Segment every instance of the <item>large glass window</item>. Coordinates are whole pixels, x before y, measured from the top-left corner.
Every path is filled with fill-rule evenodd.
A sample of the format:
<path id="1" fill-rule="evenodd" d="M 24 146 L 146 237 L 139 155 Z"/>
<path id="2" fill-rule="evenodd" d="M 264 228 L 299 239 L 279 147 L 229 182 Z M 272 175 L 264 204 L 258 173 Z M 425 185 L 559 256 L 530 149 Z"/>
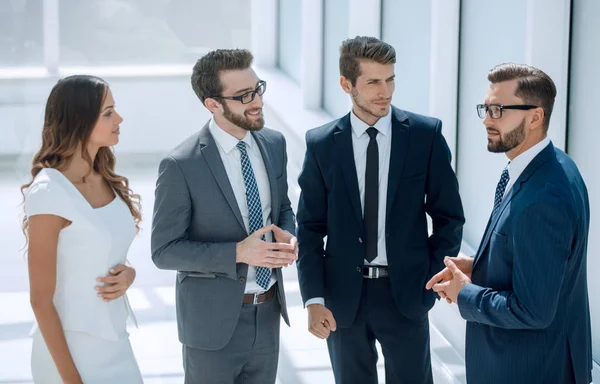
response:
<path id="1" fill-rule="evenodd" d="M 42 21 L 43 17 L 42 0 L 27 0 L 17 1 L 5 0 L 0 2 L 0 67 L 23 67 L 41 65 L 44 59 L 43 38 L 43 25 Z"/>
<path id="2" fill-rule="evenodd" d="M 324 108 L 328 113 L 337 118 L 342 116 L 349 112 L 349 100 L 347 95 L 343 91 L 340 86 L 339 80 L 340 76 L 339 69 L 339 48 L 343 40 L 348 39 L 349 21 L 349 0 L 328 0 L 323 2 L 325 7 L 324 12 L 324 47 L 323 58 L 324 62 L 323 75 L 323 98 Z"/>
<path id="3" fill-rule="evenodd" d="M 396 78 L 396 89 L 393 99 L 394 106 L 418 113 L 427 114 L 429 109 L 429 93 L 431 22 L 431 0 L 422 1 L 400 0 L 382 0 L 382 40 L 392 45 L 396 49 L 397 61 L 395 68 Z"/>
<path id="4" fill-rule="evenodd" d="M 278 22 L 279 26 L 278 39 L 278 66 L 285 72 L 298 84 L 300 84 L 301 62 L 301 5 L 301 1 L 295 0 L 279 0 L 279 17 Z"/>
<path id="5" fill-rule="evenodd" d="M 168 380 L 182 383 L 181 346 L 177 341 L 174 301 L 174 272 L 158 270 L 150 258 L 150 238 L 155 185 L 159 160 L 173 147 L 202 128 L 211 116 L 191 90 L 190 74 L 195 61 L 208 50 L 219 48 L 250 48 L 250 0 L 229 0 L 218 2 L 201 0 L 0 0 L 0 309 L 0 382 L 31 382 L 30 361 L 31 339 L 28 335 L 34 319 L 29 300 L 27 261 L 23 253 L 25 242 L 20 226 L 22 196 L 18 187 L 30 180 L 31 161 L 40 144 L 46 99 L 59 78 L 71 73 L 99 75 L 109 82 L 119 112 L 123 117 L 119 144 L 115 146 L 118 173 L 130 178 L 131 189 L 142 196 L 143 212 L 142 230 L 130 248 L 128 259 L 138 272 L 135 284 L 127 293 L 140 326 L 131 334 L 132 345 L 145 381 Z"/>
<path id="6" fill-rule="evenodd" d="M 237 47 L 250 48 L 250 20 L 247 16 L 250 12 L 250 2 L 242 0 L 229 0 L 225 2 L 218 2 L 183 0 L 166 1 L 162 0 L 59 0 L 60 30 L 60 62 L 64 65 L 121 65 L 186 64 L 193 63 L 199 54 L 210 48 L 232 48 Z"/>
<path id="7" fill-rule="evenodd" d="M 524 62 L 525 57 L 526 10 L 521 0 L 508 0 L 501 2 L 484 2 L 473 0 L 461 1 L 461 20 L 460 43 L 458 137 L 457 170 L 463 204 L 467 220 L 464 230 L 464 240 L 472 247 L 476 249 L 480 241 L 493 206 L 494 191 L 502 170 L 508 161 L 504 154 L 492 154 L 487 151 L 486 131 L 476 112 L 476 104 L 482 103 L 488 86 L 487 72 L 496 65 L 508 61 Z M 482 17 L 482 15 L 494 15 L 494 17 Z"/>

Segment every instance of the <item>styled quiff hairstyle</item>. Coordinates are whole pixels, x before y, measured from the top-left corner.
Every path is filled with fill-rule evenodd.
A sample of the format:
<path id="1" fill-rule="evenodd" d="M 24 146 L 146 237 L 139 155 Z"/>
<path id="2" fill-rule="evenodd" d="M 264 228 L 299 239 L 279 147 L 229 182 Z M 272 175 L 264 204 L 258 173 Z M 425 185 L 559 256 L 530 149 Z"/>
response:
<path id="1" fill-rule="evenodd" d="M 396 64 L 396 53 L 394 48 L 390 45 L 374 37 L 358 36 L 357 37 L 343 41 L 340 47 L 340 55 L 339 62 L 340 74 L 351 81 L 352 86 L 356 86 L 356 81 L 360 74 L 360 60 L 371 60 L 381 64 Z"/>
<path id="2" fill-rule="evenodd" d="M 520 98 L 527 104 L 534 105 L 540 107 L 544 110 L 544 116 L 543 127 L 545 132 L 547 132 L 556 96 L 556 88 L 554 82 L 546 73 L 541 70 L 526 64 L 508 63 L 503 63 L 492 68 L 488 74 L 488 80 L 492 83 L 497 83 L 514 80 L 518 80 L 518 86 L 515 95 Z"/>

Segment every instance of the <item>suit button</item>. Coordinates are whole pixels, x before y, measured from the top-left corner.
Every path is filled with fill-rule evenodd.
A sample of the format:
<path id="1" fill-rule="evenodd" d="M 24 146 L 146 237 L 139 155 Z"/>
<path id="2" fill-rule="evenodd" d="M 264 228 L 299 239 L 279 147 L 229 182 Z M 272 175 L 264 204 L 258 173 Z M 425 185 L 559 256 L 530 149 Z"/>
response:
<path id="1" fill-rule="evenodd" d="M 386 237 L 390 237 L 390 234 L 388 233 L 386 233 Z"/>
<path id="2" fill-rule="evenodd" d="M 239 277 L 238 281 L 239 281 L 240 284 L 245 284 L 246 280 L 244 277 Z"/>
<path id="3" fill-rule="evenodd" d="M 361 243 L 362 245 L 363 241 L 362 237 L 359 237 L 358 239 L 359 243 Z"/>
<path id="4" fill-rule="evenodd" d="M 362 273 L 362 268 L 359 266 L 357 266 L 356 270 L 358 271 L 356 272 Z"/>

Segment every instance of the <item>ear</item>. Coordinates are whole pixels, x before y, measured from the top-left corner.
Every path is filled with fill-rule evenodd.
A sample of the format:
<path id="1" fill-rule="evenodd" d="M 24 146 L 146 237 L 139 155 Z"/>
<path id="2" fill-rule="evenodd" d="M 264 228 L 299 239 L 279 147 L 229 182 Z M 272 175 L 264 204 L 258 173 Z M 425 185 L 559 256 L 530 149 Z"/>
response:
<path id="1" fill-rule="evenodd" d="M 537 129 L 537 128 L 542 126 L 544 121 L 545 113 L 543 109 L 544 108 L 539 107 L 535 109 L 534 108 L 530 121 L 530 125 L 531 129 Z"/>
<path id="2" fill-rule="evenodd" d="M 213 98 L 206 98 L 204 102 L 205 107 L 213 114 L 223 108 L 220 103 L 220 102 Z"/>
<path id="3" fill-rule="evenodd" d="M 340 85 L 344 92 L 348 94 L 351 94 L 353 87 L 351 81 L 343 76 L 340 76 Z"/>

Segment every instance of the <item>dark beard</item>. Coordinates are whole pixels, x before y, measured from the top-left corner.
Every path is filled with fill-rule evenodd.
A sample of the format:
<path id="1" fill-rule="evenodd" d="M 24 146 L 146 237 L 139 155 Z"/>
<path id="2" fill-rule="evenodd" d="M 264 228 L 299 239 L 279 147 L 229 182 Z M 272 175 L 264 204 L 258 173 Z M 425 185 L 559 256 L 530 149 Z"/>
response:
<path id="1" fill-rule="evenodd" d="M 377 114 L 377 113 L 370 110 L 358 100 L 358 93 L 355 88 L 354 90 L 353 88 L 351 95 L 357 107 L 365 113 L 370 115 L 374 117 L 380 118 L 386 116 L 389 111 L 383 114 Z"/>
<path id="2" fill-rule="evenodd" d="M 516 128 L 509 132 L 504 136 L 500 135 L 498 141 L 494 142 L 488 139 L 488 151 L 494 153 L 505 153 L 513 149 L 523 142 L 525 138 L 525 119 L 523 119 L 521 123 Z"/>
<path id="3" fill-rule="evenodd" d="M 224 111 L 222 116 L 233 124 L 245 130 L 250 131 L 257 131 L 261 130 L 264 126 L 264 117 L 257 120 L 252 120 L 246 116 L 246 111 L 244 115 L 240 115 L 233 113 L 229 107 L 224 103 L 222 104 Z"/>

